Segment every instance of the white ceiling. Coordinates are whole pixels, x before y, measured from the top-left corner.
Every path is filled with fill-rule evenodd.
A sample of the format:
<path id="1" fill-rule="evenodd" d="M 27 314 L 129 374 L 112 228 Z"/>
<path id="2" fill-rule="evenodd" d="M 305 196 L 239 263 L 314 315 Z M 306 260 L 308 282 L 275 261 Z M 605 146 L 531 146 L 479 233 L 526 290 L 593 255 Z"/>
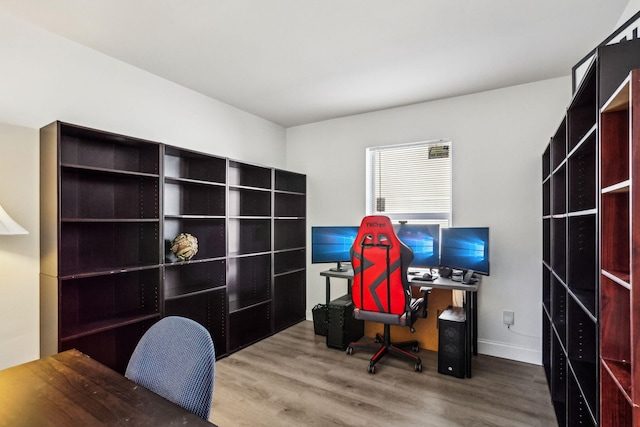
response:
<path id="1" fill-rule="evenodd" d="M 572 66 L 612 32 L 629 0 L 222 0 L 0 0 L 0 10 L 134 66 L 286 127 L 365 112 L 449 97 L 568 75 Z"/>

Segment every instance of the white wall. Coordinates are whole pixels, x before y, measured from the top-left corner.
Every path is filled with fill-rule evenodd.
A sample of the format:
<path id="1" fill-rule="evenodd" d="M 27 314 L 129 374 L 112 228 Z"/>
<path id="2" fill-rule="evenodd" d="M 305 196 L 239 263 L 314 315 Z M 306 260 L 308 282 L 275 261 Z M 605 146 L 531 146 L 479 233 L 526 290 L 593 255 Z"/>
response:
<path id="1" fill-rule="evenodd" d="M 629 1 L 617 24 L 616 24 L 615 30 L 622 25 L 633 16 L 640 11 L 640 0 L 629 0 Z"/>
<path id="2" fill-rule="evenodd" d="M 16 221 L 31 233 L 27 235 L 0 236 L 0 368 L 10 366 L 39 357 L 39 288 L 38 284 L 39 270 L 39 212 L 38 208 L 39 166 L 38 132 L 33 129 L 0 124 L 0 204 Z"/>
<path id="3" fill-rule="evenodd" d="M 38 290 L 39 258 L 39 128 L 53 121 L 58 120 L 198 150 L 253 163 L 285 168 L 285 131 L 282 127 L 115 60 L 0 12 L 0 56 L 2 63 L 0 70 L 0 202 L 10 214 L 31 232 L 28 236 L 0 237 L 0 369 L 39 357 L 39 300 Z"/>
<path id="4" fill-rule="evenodd" d="M 57 120 L 218 154 L 240 160 L 278 167 L 284 167 L 285 128 L 247 113 L 84 47 L 0 12 L 0 56 L 3 60 L 0 77 L 0 121 L 38 129 L 51 122 Z"/>
<path id="5" fill-rule="evenodd" d="M 541 364 L 541 213 L 542 154 L 551 136 L 558 127 L 570 99 L 571 85 L 569 76 L 520 86 L 327 121 L 287 129 L 287 158 L 289 166 L 294 165 L 308 176 L 308 229 L 315 225 L 358 225 L 365 212 L 365 147 L 443 138 L 450 138 L 453 142 L 453 226 L 490 226 L 491 276 L 483 278 L 479 297 L 479 352 L 534 363 Z M 325 301 L 324 279 L 318 275 L 327 265 L 311 265 L 307 275 L 307 317 L 311 319 L 310 309 L 316 304 Z M 514 332 L 508 331 L 502 323 L 502 309 L 515 310 Z M 336 296 L 344 293 L 344 284 L 336 284 L 334 292 Z"/>

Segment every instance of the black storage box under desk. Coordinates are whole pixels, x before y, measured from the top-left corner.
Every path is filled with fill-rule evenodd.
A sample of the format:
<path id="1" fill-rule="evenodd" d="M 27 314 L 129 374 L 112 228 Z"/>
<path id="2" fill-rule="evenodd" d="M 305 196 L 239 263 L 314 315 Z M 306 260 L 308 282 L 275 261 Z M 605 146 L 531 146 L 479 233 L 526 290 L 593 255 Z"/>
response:
<path id="1" fill-rule="evenodd" d="M 364 334 L 364 321 L 355 319 L 353 315 L 354 306 L 350 294 L 345 295 L 330 302 L 327 308 L 327 346 L 344 350 L 351 342 L 359 340 Z"/>

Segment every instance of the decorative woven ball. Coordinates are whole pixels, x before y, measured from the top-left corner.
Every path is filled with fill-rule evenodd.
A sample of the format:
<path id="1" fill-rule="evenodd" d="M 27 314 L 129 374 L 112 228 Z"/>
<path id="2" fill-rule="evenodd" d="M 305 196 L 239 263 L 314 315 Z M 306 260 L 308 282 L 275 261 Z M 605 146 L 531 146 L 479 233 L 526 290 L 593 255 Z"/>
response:
<path id="1" fill-rule="evenodd" d="M 198 242 L 196 237 L 188 233 L 181 233 L 175 237 L 172 243 L 171 251 L 176 255 L 178 259 L 185 261 L 189 260 L 197 253 L 198 249 Z"/>

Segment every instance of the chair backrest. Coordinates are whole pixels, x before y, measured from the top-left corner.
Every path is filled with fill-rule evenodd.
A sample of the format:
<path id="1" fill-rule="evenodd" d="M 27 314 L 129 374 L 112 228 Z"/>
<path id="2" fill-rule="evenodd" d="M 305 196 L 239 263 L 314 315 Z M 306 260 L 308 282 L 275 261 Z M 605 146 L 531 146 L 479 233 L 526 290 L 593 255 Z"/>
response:
<path id="1" fill-rule="evenodd" d="M 153 325 L 143 336 L 137 345 L 130 359 L 125 373 L 126 377 L 205 419 L 209 417 L 213 392 L 215 369 L 215 356 L 214 345 L 208 331 L 200 324 L 190 319 L 174 316 L 170 316 L 162 319 Z"/>
<path id="2" fill-rule="evenodd" d="M 355 306 L 362 310 L 399 315 L 408 312 L 411 299 L 410 287 L 407 277 L 407 270 L 413 259 L 413 253 L 411 249 L 399 240 L 389 218 L 385 216 L 374 215 L 363 218 L 357 235 L 351 250 L 351 257 L 354 274 L 352 285 L 352 298 Z"/>

